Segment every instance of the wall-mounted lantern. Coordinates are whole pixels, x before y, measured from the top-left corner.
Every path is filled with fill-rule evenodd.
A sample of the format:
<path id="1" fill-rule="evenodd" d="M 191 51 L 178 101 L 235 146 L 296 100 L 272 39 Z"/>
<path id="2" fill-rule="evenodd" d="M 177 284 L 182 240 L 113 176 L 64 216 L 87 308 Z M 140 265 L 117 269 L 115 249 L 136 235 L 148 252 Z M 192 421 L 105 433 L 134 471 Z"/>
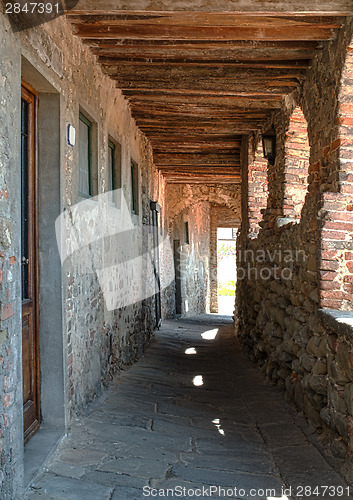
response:
<path id="1" fill-rule="evenodd" d="M 263 154 L 265 159 L 267 159 L 270 165 L 274 165 L 276 156 L 276 136 L 273 134 L 264 134 L 262 136 Z"/>

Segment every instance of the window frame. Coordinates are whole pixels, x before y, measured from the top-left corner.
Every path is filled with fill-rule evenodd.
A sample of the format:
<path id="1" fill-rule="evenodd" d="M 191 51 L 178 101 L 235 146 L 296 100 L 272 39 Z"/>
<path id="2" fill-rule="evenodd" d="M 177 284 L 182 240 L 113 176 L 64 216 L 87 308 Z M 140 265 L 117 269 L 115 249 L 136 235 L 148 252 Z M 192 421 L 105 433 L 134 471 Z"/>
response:
<path id="1" fill-rule="evenodd" d="M 79 115 L 79 121 L 85 124 L 88 128 L 88 185 L 88 193 L 81 192 L 78 187 L 78 195 L 83 198 L 88 199 L 92 198 L 93 194 L 92 183 L 92 130 L 93 124 L 80 110 Z M 79 185 L 80 173 L 80 169 L 79 167 L 78 178 L 78 183 Z M 80 168 L 80 163 L 79 166 Z"/>

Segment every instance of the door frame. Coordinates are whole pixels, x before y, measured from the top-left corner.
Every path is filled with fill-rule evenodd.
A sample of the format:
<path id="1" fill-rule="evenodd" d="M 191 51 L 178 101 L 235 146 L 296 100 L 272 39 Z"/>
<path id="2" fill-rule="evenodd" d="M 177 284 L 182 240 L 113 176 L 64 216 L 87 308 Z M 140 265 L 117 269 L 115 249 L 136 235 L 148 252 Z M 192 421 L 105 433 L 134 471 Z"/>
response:
<path id="1" fill-rule="evenodd" d="M 30 116 L 29 125 L 31 138 L 29 148 L 29 162 L 28 169 L 30 176 L 29 208 L 32 212 L 30 233 L 29 236 L 29 245 L 31 249 L 30 261 L 33 259 L 33 263 L 30 267 L 29 272 L 29 279 L 30 293 L 33 303 L 33 325 L 34 333 L 33 337 L 34 345 L 34 393 L 36 409 L 35 414 L 36 420 L 33 425 L 29 427 L 24 436 L 24 442 L 27 443 L 40 426 L 40 381 L 39 338 L 39 269 L 38 260 L 39 250 L 38 227 L 38 92 L 22 79 L 21 81 L 21 98 L 30 104 Z M 26 308 L 26 301 L 22 301 L 22 313 Z"/>

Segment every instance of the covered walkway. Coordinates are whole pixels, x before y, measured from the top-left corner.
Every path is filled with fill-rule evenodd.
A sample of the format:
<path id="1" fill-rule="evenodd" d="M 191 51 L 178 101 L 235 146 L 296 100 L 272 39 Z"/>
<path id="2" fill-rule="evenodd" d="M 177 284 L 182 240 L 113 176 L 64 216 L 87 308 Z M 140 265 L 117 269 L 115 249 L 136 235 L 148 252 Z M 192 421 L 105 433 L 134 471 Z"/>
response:
<path id="1" fill-rule="evenodd" d="M 209 486 L 213 486 L 213 498 L 252 498 L 265 500 L 294 498 L 348 498 L 346 484 L 337 472 L 341 465 L 340 460 L 327 456 L 311 426 L 285 402 L 281 393 L 264 382 L 264 378 L 253 364 L 242 356 L 229 317 L 214 315 L 204 315 L 193 318 L 165 322 L 141 360 L 122 373 L 101 398 L 92 403 L 80 417 L 73 422 L 72 432 L 55 453 L 43 472 L 34 481 L 29 491 L 29 499 L 64 500 L 127 500 L 167 496 L 167 488 L 172 489 L 176 498 L 207 498 L 210 493 Z M 219 492 L 216 487 L 226 488 Z"/>

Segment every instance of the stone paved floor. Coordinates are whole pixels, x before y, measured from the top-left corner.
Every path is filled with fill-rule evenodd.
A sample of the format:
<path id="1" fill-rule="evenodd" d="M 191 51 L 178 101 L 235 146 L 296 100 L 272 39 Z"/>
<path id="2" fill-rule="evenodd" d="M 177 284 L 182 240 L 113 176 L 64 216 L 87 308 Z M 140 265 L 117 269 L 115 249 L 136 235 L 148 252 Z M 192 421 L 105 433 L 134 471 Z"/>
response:
<path id="1" fill-rule="evenodd" d="M 303 418 L 295 413 L 275 388 L 265 384 L 255 367 L 243 358 L 234 338 L 232 325 L 220 316 L 206 316 L 188 320 L 166 322 L 143 358 L 136 364 L 123 373 L 102 398 L 94 402 L 74 424 L 71 435 L 61 446 L 28 490 L 28 499 L 127 500 L 149 498 L 178 498 L 208 498 L 209 490 L 201 490 L 209 485 L 229 489 L 214 494 L 212 498 L 295 499 L 349 498 L 346 492 L 340 497 L 341 490 L 346 484 L 319 451 L 308 440 L 312 431 Z M 300 496 L 299 485 L 321 488 L 312 495 Z M 281 489 L 284 485 L 293 487 L 292 495 L 282 495 Z M 331 490 L 324 495 L 323 486 L 330 486 Z M 167 493 L 166 488 L 175 489 Z"/>

